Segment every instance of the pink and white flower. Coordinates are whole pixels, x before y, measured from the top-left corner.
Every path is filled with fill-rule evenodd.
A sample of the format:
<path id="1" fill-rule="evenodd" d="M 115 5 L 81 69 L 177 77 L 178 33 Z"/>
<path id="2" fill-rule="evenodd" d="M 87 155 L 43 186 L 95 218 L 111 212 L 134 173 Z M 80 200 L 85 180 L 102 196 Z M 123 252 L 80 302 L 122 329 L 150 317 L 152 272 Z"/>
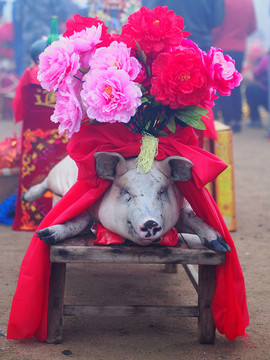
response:
<path id="1" fill-rule="evenodd" d="M 97 49 L 94 55 L 90 61 L 91 68 L 92 70 L 97 69 L 102 70 L 106 70 L 113 67 L 119 70 L 121 69 L 125 71 L 129 75 L 131 80 L 135 80 L 139 74 L 142 67 L 138 60 L 135 57 L 131 56 L 131 49 L 127 47 L 125 43 L 115 41 L 110 44 L 110 47 L 104 47 Z"/>
<path id="2" fill-rule="evenodd" d="M 50 46 L 48 46 L 45 50 L 40 56 L 40 68 L 38 74 L 38 79 L 41 83 L 41 86 L 48 91 L 56 91 L 60 87 L 67 83 L 71 82 L 73 77 L 77 72 L 80 67 L 80 57 L 75 51 L 73 43 L 66 38 L 63 38 L 58 41 L 53 42 Z"/>
<path id="3" fill-rule="evenodd" d="M 79 32 L 75 32 L 74 34 L 69 37 L 69 39 L 72 43 L 74 46 L 74 51 L 78 54 L 80 55 L 81 67 L 85 68 L 89 67 L 89 62 L 96 49 L 96 46 L 101 42 L 102 26 L 100 23 L 98 26 L 99 27 L 93 26 L 91 28 L 87 28 Z"/>
<path id="4" fill-rule="evenodd" d="M 118 122 L 127 123 L 130 119 L 135 114 L 137 107 L 141 105 L 141 99 L 142 93 L 138 85 L 130 80 L 130 76 L 123 70 L 118 70 L 115 66 L 106 70 L 94 70 L 88 73 L 84 77 L 83 89 L 81 92 L 81 96 L 84 104 L 87 110 L 87 114 L 90 119 L 95 119 L 100 122 L 107 122 L 111 123 Z"/>
<path id="5" fill-rule="evenodd" d="M 230 95 L 232 89 L 240 84 L 242 76 L 235 68 L 234 62 L 228 55 L 224 55 L 220 49 L 212 48 L 207 54 L 193 42 L 185 37 L 189 34 L 183 31 L 184 24 L 182 18 L 176 15 L 166 7 L 158 7 L 152 10 L 144 8 L 129 17 L 128 24 L 123 26 L 121 35 L 110 36 L 103 22 L 97 19 L 83 17 L 76 15 L 67 22 L 67 30 L 59 41 L 53 42 L 40 56 L 40 69 L 38 75 L 42 87 L 49 91 L 56 91 L 57 101 L 52 121 L 60 123 L 58 132 L 70 135 L 79 131 L 81 120 L 86 114 L 91 119 L 101 122 L 118 122 L 127 123 L 138 132 L 143 131 L 143 125 L 149 130 L 149 120 L 159 130 L 166 126 L 168 117 L 177 124 L 182 108 L 189 106 L 213 107 L 217 95 Z M 200 112 L 193 110 L 197 123 L 193 127 L 200 126 Z M 137 120 L 145 114 L 145 122 Z"/>
<path id="6" fill-rule="evenodd" d="M 224 55 L 221 49 L 214 48 L 212 47 L 208 53 L 204 55 L 204 59 L 205 65 L 208 71 L 209 77 L 211 80 L 211 85 L 222 95 L 230 95 L 232 89 L 240 84 L 242 80 L 242 76 L 235 68 L 235 61 L 228 55 Z"/>
<path id="7" fill-rule="evenodd" d="M 80 101 L 78 99 L 78 94 L 81 87 L 81 82 L 74 78 L 74 81 L 70 84 L 66 84 L 61 87 L 56 93 L 56 104 L 55 108 L 54 113 L 51 117 L 51 121 L 56 123 L 60 123 L 58 130 L 60 134 L 65 133 L 66 136 L 71 137 L 73 133 L 79 131 L 83 113 Z"/>

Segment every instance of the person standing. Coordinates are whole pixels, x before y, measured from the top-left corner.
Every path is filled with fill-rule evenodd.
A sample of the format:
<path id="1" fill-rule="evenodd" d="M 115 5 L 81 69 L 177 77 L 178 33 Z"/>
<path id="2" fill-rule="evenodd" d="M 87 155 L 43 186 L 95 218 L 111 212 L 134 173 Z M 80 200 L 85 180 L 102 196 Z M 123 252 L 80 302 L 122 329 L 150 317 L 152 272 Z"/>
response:
<path id="1" fill-rule="evenodd" d="M 174 11 L 178 15 L 184 18 L 184 23 L 185 27 L 184 30 L 189 32 L 192 34 L 188 37 L 193 41 L 203 50 L 208 52 L 212 44 L 212 29 L 219 26 L 222 22 L 224 18 L 224 0 L 143 0 L 141 4 L 151 9 L 157 6 L 168 6 L 169 9 Z"/>
<path id="2" fill-rule="evenodd" d="M 243 0 L 239 1 L 233 0 L 225 0 L 225 15 L 224 20 L 220 27 L 214 29 L 212 33 L 214 46 L 221 49 L 235 60 L 235 66 L 238 72 L 242 73 L 242 66 L 245 54 L 247 38 L 256 30 L 257 24 L 253 0 Z M 215 113 L 221 111 L 224 123 L 231 126 L 234 132 L 241 132 L 242 104 L 241 88 L 240 86 L 233 89 L 230 96 L 221 97 L 215 101 L 216 104 L 214 110 Z"/>
<path id="3" fill-rule="evenodd" d="M 24 71 L 31 63 L 30 48 L 34 42 L 49 34 L 50 30 L 50 25 L 52 16 L 57 16 L 58 18 L 59 29 L 61 34 L 61 26 L 65 24 L 69 17 L 77 13 L 81 14 L 85 12 L 83 9 L 79 9 L 71 0 L 44 0 L 40 1 L 26 0 L 15 0 L 13 3 L 13 11 L 12 11 L 14 31 L 14 46 L 16 66 L 16 72 L 20 77 Z"/>
<path id="4" fill-rule="evenodd" d="M 245 93 L 247 102 L 250 112 L 250 122 L 248 125 L 253 128 L 262 128 L 261 116 L 260 118 L 259 107 L 261 106 L 268 110 L 269 110 L 268 98 L 269 94 L 268 82 L 269 70 L 269 58 L 270 56 L 269 53 L 263 56 L 262 56 L 254 70 L 253 75 L 255 80 L 247 85 Z"/>

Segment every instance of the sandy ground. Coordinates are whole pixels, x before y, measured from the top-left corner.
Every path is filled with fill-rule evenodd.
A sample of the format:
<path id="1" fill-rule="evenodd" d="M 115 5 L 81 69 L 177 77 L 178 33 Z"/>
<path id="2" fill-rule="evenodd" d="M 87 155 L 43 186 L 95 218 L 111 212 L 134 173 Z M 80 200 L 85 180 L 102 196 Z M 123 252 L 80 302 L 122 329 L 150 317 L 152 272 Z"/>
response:
<path id="1" fill-rule="evenodd" d="M 68 357 L 76 359 L 99 360 L 166 360 L 170 359 L 183 360 L 226 360 L 270 360 L 270 328 L 269 324 L 270 312 L 269 300 L 270 296 L 270 221 L 270 140 L 265 138 L 267 122 L 265 119 L 265 129 L 251 129 L 245 126 L 242 132 L 234 135 L 234 153 L 237 218 L 237 231 L 232 233 L 245 277 L 248 304 L 250 315 L 250 325 L 247 329 L 250 341 L 239 338 L 232 342 L 228 341 L 225 337 L 217 333 L 215 345 L 200 345 L 197 341 L 197 319 L 133 318 L 129 317 L 115 318 L 69 318 L 64 320 L 63 343 L 59 345 L 40 343 L 32 339 L 25 341 L 7 341 L 5 337 L 11 303 L 15 290 L 20 264 L 32 235 L 28 232 L 15 232 L 8 226 L 0 226 L 0 358 L 7 360 L 56 360 Z M 108 266 L 100 265 L 79 267 L 74 265 L 68 267 L 66 301 L 120 304 L 124 302 L 146 304 L 150 303 L 185 304 L 195 305 L 196 295 L 182 268 L 177 274 L 165 274 L 160 266 Z M 11 121 L 0 121 L 0 140 L 7 135 L 11 135 L 14 127 Z"/>

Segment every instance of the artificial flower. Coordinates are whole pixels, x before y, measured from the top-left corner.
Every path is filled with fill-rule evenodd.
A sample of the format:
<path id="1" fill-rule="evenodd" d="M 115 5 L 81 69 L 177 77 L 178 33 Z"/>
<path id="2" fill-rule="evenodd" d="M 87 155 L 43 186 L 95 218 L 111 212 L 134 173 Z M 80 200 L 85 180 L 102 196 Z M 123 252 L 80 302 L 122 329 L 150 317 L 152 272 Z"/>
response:
<path id="1" fill-rule="evenodd" d="M 80 130 L 80 119 L 86 114 L 92 120 L 111 123 L 118 122 L 126 123 L 132 131 L 142 133 L 147 132 L 153 135 L 166 135 L 167 131 L 175 132 L 177 126 L 192 126 L 199 129 L 205 128 L 201 119 L 213 105 L 218 93 L 222 95 L 229 95 L 232 88 L 239 85 L 242 77 L 235 69 L 234 62 L 229 56 L 223 54 L 221 50 L 212 48 L 207 54 L 185 36 L 189 34 L 183 31 L 185 21 L 166 6 L 151 9 L 144 7 L 129 16 L 127 24 L 123 26 L 121 34 L 107 34 L 107 28 L 104 23 L 96 18 L 89 18 L 76 15 L 67 22 L 67 29 L 62 39 L 49 46 L 40 57 L 40 70 L 38 76 L 42 86 L 49 91 L 57 91 L 56 106 L 52 120 L 60 123 L 59 130 L 70 135 Z"/>
<path id="2" fill-rule="evenodd" d="M 135 40 L 148 58 L 154 59 L 161 52 L 170 47 L 180 45 L 182 39 L 189 33 L 183 32 L 184 22 L 183 18 L 175 14 L 172 10 L 168 10 L 167 5 L 162 7 L 157 7 L 152 10 L 145 7 L 143 7 L 138 11 L 130 15 L 128 19 L 128 23 L 122 27 L 122 32 L 121 37 L 122 41 L 126 42 L 128 46 L 135 48 L 136 46 Z"/>
<path id="3" fill-rule="evenodd" d="M 73 43 L 75 52 L 80 55 L 80 59 L 81 67 L 85 68 L 89 67 L 89 62 L 96 49 L 96 46 L 102 41 L 100 40 L 101 36 L 102 27 L 99 23 L 98 27 L 94 26 L 90 28 L 83 29 L 82 31 L 74 33 L 74 34 L 69 37 L 69 40 Z"/>
<path id="4" fill-rule="evenodd" d="M 70 138 L 74 132 L 78 132 L 80 129 L 81 122 L 83 115 L 83 113 L 80 102 L 75 94 L 81 86 L 80 82 L 74 80 L 73 83 L 68 85 L 66 84 L 56 92 L 56 104 L 54 113 L 51 117 L 51 121 L 56 123 L 60 123 L 58 130 L 60 134 L 65 133 Z"/>
<path id="5" fill-rule="evenodd" d="M 95 53 L 90 62 L 91 69 L 93 70 L 97 69 L 102 70 L 106 70 L 109 68 L 113 67 L 119 70 L 121 69 L 125 71 L 129 75 L 131 80 L 135 80 L 140 73 L 142 67 L 138 60 L 134 57 L 130 55 L 130 51 L 124 43 L 115 41 L 110 44 L 110 47 L 104 47 L 97 49 Z"/>
<path id="6" fill-rule="evenodd" d="M 105 26 L 104 22 L 96 18 L 86 17 L 81 16 L 77 14 L 75 16 L 74 14 L 74 19 L 69 19 L 66 24 L 66 30 L 64 34 L 62 35 L 65 37 L 69 37 L 75 33 L 87 29 L 85 28 L 90 28 L 93 26 L 98 27 L 100 24 L 102 28 L 102 34 L 101 38 L 104 43 L 103 45 L 106 46 L 106 44 L 110 42 L 110 38 L 111 38 L 110 34 L 107 33 L 108 28 Z"/>
<path id="7" fill-rule="evenodd" d="M 65 38 L 63 38 L 58 41 L 53 42 L 51 45 L 46 48 L 44 52 L 40 55 L 39 59 L 40 61 L 39 70 L 37 78 L 41 82 L 41 86 L 48 91 L 55 91 L 64 84 L 72 81 L 72 77 L 76 74 L 80 67 L 80 57 L 75 51 L 73 43 Z"/>
<path id="8" fill-rule="evenodd" d="M 139 86 L 131 80 L 128 74 L 123 70 L 118 70 L 114 67 L 106 70 L 93 70 L 85 75 L 85 81 L 83 84 L 83 89 L 81 92 L 81 96 L 89 118 L 94 119 L 100 122 L 107 122 L 111 123 L 118 122 L 127 123 L 135 113 L 137 108 L 141 105 L 141 99 L 142 93 Z"/>
<path id="9" fill-rule="evenodd" d="M 212 47 L 208 53 L 204 57 L 205 62 L 208 72 L 209 76 L 212 81 L 212 86 L 222 95 L 230 95 L 232 89 L 240 84 L 242 80 L 242 76 L 235 68 L 235 61 L 228 55 L 223 55 L 222 49 L 217 49 Z"/>
<path id="10" fill-rule="evenodd" d="M 202 63 L 200 54 L 191 48 L 184 48 L 181 50 L 179 49 L 169 53 L 162 53 L 158 55 L 157 59 L 153 61 L 152 70 L 153 76 L 151 82 L 151 94 L 154 95 L 156 100 L 161 102 L 163 105 L 167 105 L 174 109 L 191 105 L 195 106 L 204 104 L 204 101 L 209 99 L 209 92 L 207 78 L 207 72 Z"/>

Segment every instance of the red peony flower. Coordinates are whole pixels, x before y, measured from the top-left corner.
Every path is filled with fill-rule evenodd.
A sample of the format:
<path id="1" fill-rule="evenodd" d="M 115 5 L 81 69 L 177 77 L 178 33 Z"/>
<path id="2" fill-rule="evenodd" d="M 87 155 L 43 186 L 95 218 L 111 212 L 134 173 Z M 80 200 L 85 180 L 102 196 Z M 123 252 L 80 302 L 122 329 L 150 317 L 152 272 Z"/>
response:
<path id="1" fill-rule="evenodd" d="M 208 85 L 208 81 L 207 70 L 203 64 L 200 52 L 196 51 L 195 49 L 183 47 L 170 53 L 161 53 L 153 63 L 152 70 L 153 75 L 152 80 L 151 94 L 156 96 L 156 100 L 161 102 L 164 105 L 168 105 L 173 109 L 190 105 L 196 106 L 199 105 L 204 105 L 206 101 L 210 99 L 210 91 Z"/>
<path id="2" fill-rule="evenodd" d="M 65 37 L 69 37 L 75 33 L 75 32 L 79 32 L 87 28 L 94 26 L 98 27 L 99 24 L 103 25 L 102 26 L 102 32 L 101 39 L 102 41 L 97 47 L 105 46 L 109 46 L 112 41 L 111 36 L 111 35 L 107 33 L 108 28 L 105 26 L 104 22 L 96 18 L 84 17 L 77 14 L 75 16 L 74 14 L 74 19 L 69 19 L 66 24 L 66 30 L 64 34 L 62 35 Z"/>
<path id="3" fill-rule="evenodd" d="M 184 37 L 190 34 L 183 32 L 184 22 L 183 18 L 175 14 L 172 10 L 168 10 L 167 5 L 162 7 L 157 7 L 152 10 L 142 6 L 141 9 L 129 16 L 127 24 L 122 27 L 121 41 L 125 42 L 128 47 L 136 48 L 135 40 L 137 41 L 142 49 L 148 57 L 155 59 L 158 54 L 159 53 L 171 47 L 175 47 L 179 45 Z"/>

